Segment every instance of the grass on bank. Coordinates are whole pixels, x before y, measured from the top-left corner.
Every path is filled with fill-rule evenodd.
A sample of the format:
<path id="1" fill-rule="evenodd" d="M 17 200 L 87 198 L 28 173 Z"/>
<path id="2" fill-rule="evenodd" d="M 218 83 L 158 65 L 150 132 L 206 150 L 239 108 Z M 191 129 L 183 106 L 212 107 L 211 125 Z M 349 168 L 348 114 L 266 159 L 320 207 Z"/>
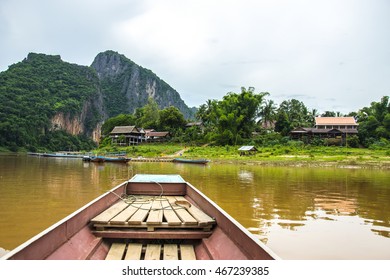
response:
<path id="1" fill-rule="evenodd" d="M 148 158 L 165 157 L 179 157 L 179 153 L 182 152 L 181 157 L 188 158 L 205 158 L 217 162 L 255 163 L 270 164 L 293 164 L 302 163 L 311 164 L 332 163 L 348 165 L 380 165 L 386 167 L 390 167 L 390 150 L 386 149 L 369 149 L 344 147 L 308 146 L 301 147 L 287 146 L 257 147 L 258 152 L 253 155 L 241 156 L 238 150 L 239 146 L 188 146 L 181 144 L 164 143 L 160 144 L 145 144 L 136 146 L 124 147 L 105 147 L 104 149 L 95 151 L 96 153 L 115 152 L 126 152 L 128 157 L 144 157 Z"/>

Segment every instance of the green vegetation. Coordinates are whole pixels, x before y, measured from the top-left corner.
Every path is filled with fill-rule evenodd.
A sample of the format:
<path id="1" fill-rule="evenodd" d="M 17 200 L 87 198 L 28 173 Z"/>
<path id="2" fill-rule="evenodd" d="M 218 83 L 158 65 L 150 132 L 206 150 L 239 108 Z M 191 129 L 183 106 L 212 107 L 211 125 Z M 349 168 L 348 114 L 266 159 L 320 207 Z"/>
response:
<path id="1" fill-rule="evenodd" d="M 186 121 L 182 113 L 177 108 L 172 106 L 159 110 L 157 104 L 153 98 L 149 98 L 148 103 L 143 107 L 137 109 L 135 114 L 121 114 L 115 117 L 109 119 L 102 125 L 102 131 L 103 139 L 100 144 L 101 149 L 111 145 L 111 141 L 108 135 L 115 126 L 132 126 L 134 125 L 140 128 L 150 129 L 154 129 L 158 131 L 168 131 L 172 138 L 170 139 L 174 142 L 182 142 L 186 140 L 192 140 L 188 136 L 184 128 Z"/>
<path id="2" fill-rule="evenodd" d="M 333 112 L 327 111 L 320 115 L 316 109 L 309 110 L 302 102 L 294 99 L 283 101 L 278 108 L 272 100 L 264 100 L 270 93 L 263 93 L 255 94 L 253 88 L 246 89 L 242 88 L 241 94 L 229 93 L 220 101 L 214 100 L 209 100 L 204 104 L 200 106 L 197 114 L 197 118 L 202 121 L 205 127 L 205 133 L 204 138 L 205 142 L 214 142 L 220 145 L 229 145 L 248 144 L 264 146 L 284 144 L 289 140 L 289 132 L 295 128 L 300 127 L 313 127 L 314 123 L 315 117 L 320 116 L 353 116 L 359 124 L 359 132 L 358 137 L 354 136 L 348 138 L 348 145 L 351 147 L 366 147 L 376 146 L 389 148 L 390 134 L 390 107 L 389 96 L 384 96 L 380 102 L 372 102 L 370 106 L 348 114 L 344 115 L 339 112 Z M 317 139 L 310 144 L 313 145 L 334 145 L 331 139 L 327 140 Z M 257 136 L 254 137 L 250 134 L 254 132 Z"/>
<path id="3" fill-rule="evenodd" d="M 148 96 L 153 95 L 158 104 L 158 108 L 166 108 L 173 104 L 177 105 L 186 115 L 194 115 L 193 110 L 188 108 L 181 99 L 179 94 L 151 71 L 135 64 L 124 56 L 112 51 L 108 51 L 98 55 L 91 67 L 77 65 L 64 62 L 59 56 L 31 53 L 23 61 L 10 66 L 8 70 L 0 73 L 0 146 L 7 150 L 15 151 L 19 150 L 40 151 L 78 149 L 92 149 L 97 145 L 90 140 L 95 131 L 107 117 L 116 117 L 121 114 L 130 114 L 147 104 Z M 151 113 L 158 114 L 157 108 L 152 108 Z M 71 135 L 79 132 L 82 135 Z M 54 122 L 55 116 L 59 121 Z"/>
<path id="4" fill-rule="evenodd" d="M 97 82 L 95 73 L 89 68 L 63 62 L 59 56 L 52 56 L 30 53 L 25 60 L 9 67 L 8 71 L 0 73 L 0 146 L 7 147 L 11 150 L 17 150 L 22 147 L 32 151 L 40 149 L 48 149 L 61 150 L 71 147 L 75 149 L 92 148 L 91 141 L 85 141 L 83 136 L 73 136 L 64 132 L 53 132 L 51 125 L 51 118 L 59 112 L 72 117 L 80 113 L 85 102 L 94 98 Z M 96 117 L 92 116 L 85 129 L 91 131 L 96 125 Z"/>
<path id="5" fill-rule="evenodd" d="M 178 143 L 152 144 L 144 144 L 136 146 L 124 147 L 113 147 L 109 145 L 94 151 L 95 153 L 118 152 L 126 152 L 127 156 L 135 158 L 140 157 L 152 158 L 165 157 L 178 157 L 181 152 L 181 157 L 194 159 L 199 158 L 206 158 L 210 160 L 215 164 L 220 163 L 252 164 L 257 165 L 296 166 L 330 166 L 349 167 L 372 168 L 390 168 L 390 153 L 388 149 L 370 149 L 339 147 L 311 146 L 305 146 L 295 141 L 291 141 L 287 144 L 264 147 L 258 147 L 258 151 L 255 155 L 241 156 L 237 149 L 241 146 L 215 146 L 211 145 L 195 146 L 190 146 Z"/>
<path id="6" fill-rule="evenodd" d="M 379 101 L 374 101 L 368 106 L 346 115 L 354 117 L 359 124 L 359 136 L 348 136 L 347 147 L 339 147 L 339 142 L 331 139 L 315 139 L 309 144 L 290 140 L 288 132 L 297 127 L 313 127 L 315 116 L 345 116 L 339 112 L 326 111 L 320 115 L 316 109 L 308 109 L 304 103 L 295 99 L 285 100 L 278 107 L 267 92 L 256 93 L 254 87 L 242 88 L 240 93 L 229 92 L 220 100 L 208 100 L 197 109 L 196 120 L 201 122 L 202 126 L 185 127 L 188 121 L 179 109 L 171 104 L 185 105 L 175 91 L 151 71 L 143 68 L 116 52 L 108 51 L 98 55 L 91 67 L 80 66 L 64 62 L 57 56 L 30 53 L 26 59 L 9 67 L 7 71 L 0 73 L 0 148 L 11 151 L 88 150 L 97 148 L 91 139 L 92 132 L 104 121 L 99 150 L 115 150 L 108 136 L 109 132 L 117 125 L 134 125 L 138 127 L 170 132 L 170 146 L 161 146 L 147 145 L 147 151 L 142 146 L 125 148 L 129 155 L 154 156 L 170 154 L 180 146 L 193 146 L 185 155 L 191 156 L 214 157 L 241 160 L 235 150 L 240 145 L 255 145 L 260 151 L 254 159 L 259 160 L 270 159 L 279 160 L 281 156 L 286 160 L 304 158 L 311 160 L 320 158 L 321 152 L 324 156 L 331 151 L 335 154 L 349 155 L 354 148 L 364 148 L 354 161 L 361 161 L 367 158 L 366 152 L 374 154 L 379 159 L 383 156 L 389 156 L 387 152 L 390 148 L 390 107 L 389 96 L 385 96 Z M 53 117 L 60 115 L 69 120 L 80 120 L 78 124 L 84 128 L 82 135 L 72 135 L 53 124 Z M 208 144 L 207 148 L 197 149 L 204 144 Z"/>
<path id="7" fill-rule="evenodd" d="M 231 92 L 224 96 L 222 101 L 212 100 L 208 100 L 206 104 L 201 105 L 197 113 L 197 117 L 202 121 L 205 126 L 205 138 L 208 141 L 214 141 L 221 145 L 233 145 L 243 143 L 245 139 L 251 138 L 251 133 L 256 129 L 256 119 L 259 113 L 260 106 L 263 102 L 265 97 L 269 93 L 254 93 L 254 88 L 247 89 L 242 86 L 240 94 Z"/>
<path id="8" fill-rule="evenodd" d="M 258 148 L 258 152 L 256 154 L 248 156 L 241 156 L 238 152 L 239 146 L 224 146 L 193 147 L 184 153 L 186 157 L 191 157 L 208 158 L 216 160 L 233 160 L 245 162 L 266 162 L 270 163 L 285 162 L 299 162 L 303 163 L 322 162 L 332 162 L 356 165 L 361 163 L 376 162 L 382 162 L 390 165 L 390 159 L 388 151 L 382 150 L 372 150 L 355 148 L 337 147 L 304 147 L 291 143 L 286 146 L 262 147 Z"/>
<path id="9" fill-rule="evenodd" d="M 221 101 L 209 100 L 198 109 L 197 118 L 202 121 L 204 128 L 194 127 L 182 129 L 181 121 L 172 123 L 167 127 L 163 126 L 172 114 L 164 114 L 165 109 L 160 111 L 158 121 L 153 122 L 158 130 L 164 128 L 175 133 L 170 144 L 149 144 L 124 149 L 130 156 L 157 157 L 176 154 L 185 148 L 184 157 L 193 158 L 207 158 L 216 162 L 223 161 L 258 164 L 297 165 L 328 165 L 357 166 L 361 165 L 370 166 L 390 167 L 390 146 L 389 131 L 390 109 L 389 98 L 385 97 L 379 102 L 372 102 L 371 106 L 350 114 L 360 120 L 359 136 L 348 136 L 347 141 L 347 146 L 338 146 L 329 139 L 315 139 L 309 144 L 299 141 L 291 141 L 286 132 L 298 126 L 314 126 L 314 117 L 318 115 L 316 110 L 310 110 L 301 102 L 297 100 L 291 100 L 285 101 L 277 108 L 272 100 L 264 100 L 268 93 L 255 94 L 253 88 L 246 89 L 242 88 L 241 94 L 229 93 Z M 142 120 L 150 124 L 146 107 L 153 105 L 151 100 L 148 105 L 138 110 L 136 116 L 124 115 L 111 119 L 106 123 L 117 123 L 121 120 L 122 125 L 136 124 L 142 127 Z M 238 148 L 243 144 L 256 146 L 259 152 L 254 155 L 248 156 L 239 156 Z M 107 139 L 100 148 L 109 151 L 122 148 L 111 147 L 111 142 Z M 275 123 L 275 128 L 265 128 L 261 125 L 266 121 Z M 322 116 L 340 116 L 342 114 L 328 111 Z"/>
<path id="10" fill-rule="evenodd" d="M 313 126 L 317 110 L 308 110 L 302 102 L 295 100 L 284 101 L 277 109 L 272 100 L 264 100 L 268 93 L 255 94 L 253 88 L 247 89 L 243 88 L 240 94 L 230 93 L 225 96 L 222 101 L 210 100 L 199 108 L 197 116 L 203 123 L 204 128 L 194 127 L 183 129 L 183 118 L 180 112 L 173 107 L 158 111 L 158 117 L 151 108 L 157 108 L 151 99 L 147 105 L 137 111 L 136 116 L 130 115 L 120 115 L 107 121 L 103 127 L 104 135 L 108 135 L 115 125 L 135 125 L 142 127 L 153 124 L 155 129 L 172 131 L 173 137 L 170 142 L 173 147 L 177 144 L 197 147 L 207 143 L 211 144 L 208 149 L 192 148 L 185 155 L 190 156 L 224 159 L 248 160 L 248 157 L 239 158 L 235 148 L 239 145 L 255 145 L 260 151 L 258 155 L 250 160 L 293 160 L 302 159 L 309 160 L 320 159 L 324 161 L 342 159 L 347 156 L 351 161 L 367 161 L 370 153 L 375 154 L 379 158 L 390 156 L 388 151 L 390 147 L 389 128 L 390 110 L 389 98 L 385 97 L 379 102 L 372 102 L 371 106 L 350 114 L 360 120 L 359 136 L 354 135 L 347 138 L 347 147 L 341 147 L 332 142 L 332 139 L 314 139 L 309 145 L 299 141 L 293 141 L 285 134 L 296 126 Z M 265 128 L 261 125 L 266 121 L 271 121 L 275 122 L 275 128 Z M 102 142 L 101 148 L 110 149 L 111 142 L 107 139 Z M 340 116 L 340 113 L 326 111 L 323 116 Z M 153 155 L 166 154 L 166 151 L 158 151 Z M 351 148 L 360 148 L 355 151 Z M 354 155 L 351 159 L 352 150 Z"/>

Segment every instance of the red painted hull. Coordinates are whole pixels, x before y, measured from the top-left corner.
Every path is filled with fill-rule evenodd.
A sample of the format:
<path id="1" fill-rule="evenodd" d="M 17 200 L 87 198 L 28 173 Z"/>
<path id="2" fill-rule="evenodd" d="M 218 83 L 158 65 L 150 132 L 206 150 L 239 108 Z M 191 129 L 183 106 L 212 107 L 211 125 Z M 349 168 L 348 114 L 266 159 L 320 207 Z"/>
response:
<path id="1" fill-rule="evenodd" d="M 5 255 L 2 259 L 13 259 L 36 260 L 49 259 L 64 260 L 105 259 L 111 244 L 117 240 L 169 240 L 174 239 L 191 242 L 194 246 L 196 259 L 203 260 L 209 259 L 224 260 L 243 260 L 247 259 L 258 260 L 279 259 L 273 252 L 253 236 L 241 225 L 226 213 L 218 206 L 189 183 L 184 181 L 176 182 L 145 182 L 134 179 L 137 175 L 132 179 L 121 184 L 91 202 Z M 162 187 L 165 195 L 183 196 L 194 205 L 215 219 L 216 223 L 210 232 L 183 230 L 178 231 L 167 229 L 156 230 L 151 232 L 141 229 L 107 231 L 103 233 L 95 230 L 90 220 L 118 201 L 120 196 L 123 192 L 134 195 L 161 195 Z"/>

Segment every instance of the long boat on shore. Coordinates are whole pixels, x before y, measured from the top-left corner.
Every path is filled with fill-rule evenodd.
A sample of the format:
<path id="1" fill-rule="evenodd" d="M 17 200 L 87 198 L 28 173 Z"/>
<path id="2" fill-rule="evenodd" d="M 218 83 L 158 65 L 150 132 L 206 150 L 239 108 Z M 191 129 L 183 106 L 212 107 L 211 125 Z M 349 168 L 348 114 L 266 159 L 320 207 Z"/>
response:
<path id="1" fill-rule="evenodd" d="M 113 157 L 101 156 L 84 156 L 83 159 L 83 161 L 96 162 L 100 163 L 107 162 L 122 163 L 126 163 L 130 161 L 131 159 L 124 156 Z"/>
<path id="2" fill-rule="evenodd" d="M 180 260 L 205 260 L 209 259 L 224 260 L 266 260 L 279 259 L 279 257 L 257 239 L 247 230 L 217 205 L 179 175 L 163 175 L 137 174 L 131 179 L 120 184 L 6 254 L 2 259 L 20 259 L 31 260 L 54 259 L 91 259 L 100 260 L 104 259 L 145 260 L 175 259 Z"/>
<path id="3" fill-rule="evenodd" d="M 201 164 L 206 164 L 211 160 L 203 159 L 192 159 L 180 158 L 176 158 L 172 160 L 174 161 L 172 162 L 179 163 L 184 163 Z"/>
<path id="4" fill-rule="evenodd" d="M 44 157 L 61 158 L 83 158 L 84 156 L 83 154 L 75 153 L 60 152 L 50 153 L 34 153 L 30 152 L 32 153 L 28 153 L 28 155 L 35 156 Z"/>

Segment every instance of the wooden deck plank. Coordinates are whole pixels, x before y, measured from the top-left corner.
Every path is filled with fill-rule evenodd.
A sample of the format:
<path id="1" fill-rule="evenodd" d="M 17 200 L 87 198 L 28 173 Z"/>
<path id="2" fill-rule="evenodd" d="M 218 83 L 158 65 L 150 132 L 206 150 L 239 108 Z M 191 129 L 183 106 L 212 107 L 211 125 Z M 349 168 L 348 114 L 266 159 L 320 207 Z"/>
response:
<path id="1" fill-rule="evenodd" d="M 164 217 L 167 222 L 169 226 L 176 226 L 181 225 L 181 221 L 179 217 L 178 217 L 176 213 L 173 209 L 171 205 L 168 200 L 164 200 L 163 202 L 162 200 L 162 206 L 164 210 L 163 213 Z"/>
<path id="2" fill-rule="evenodd" d="M 158 200 L 154 200 L 152 203 L 146 223 L 148 225 L 157 225 L 161 224 L 163 220 L 163 216 L 162 201 Z"/>
<path id="3" fill-rule="evenodd" d="M 196 260 L 196 257 L 193 245 L 185 244 L 181 244 L 180 246 L 181 260 Z"/>
<path id="4" fill-rule="evenodd" d="M 164 244 L 163 259 L 166 260 L 178 260 L 178 248 L 177 244 Z"/>
<path id="5" fill-rule="evenodd" d="M 161 245 L 159 244 L 147 244 L 145 255 L 145 260 L 160 260 L 161 250 Z"/>
<path id="6" fill-rule="evenodd" d="M 142 244 L 138 243 L 130 243 L 129 245 L 128 243 L 127 251 L 124 259 L 127 260 L 140 260 L 141 258 L 142 248 Z"/>
<path id="7" fill-rule="evenodd" d="M 190 214 L 184 206 L 178 204 L 178 202 L 182 201 L 186 201 L 187 202 L 184 198 L 185 197 L 172 197 L 168 199 L 170 199 L 170 202 L 172 207 L 175 211 L 178 216 L 181 220 L 183 225 L 198 225 L 198 221 Z"/>
<path id="8" fill-rule="evenodd" d="M 150 202 L 146 202 L 148 203 L 140 204 L 140 208 L 128 221 L 128 223 L 129 225 L 134 224 L 141 224 L 147 216 L 151 207 L 152 203 Z"/>
<path id="9" fill-rule="evenodd" d="M 211 217 L 198 208 L 192 205 L 188 210 L 189 213 L 198 221 L 199 225 L 208 225 L 215 224 L 215 220 Z"/>
<path id="10" fill-rule="evenodd" d="M 184 209 L 177 207 L 176 208 L 174 207 L 176 213 L 182 221 L 182 224 L 187 225 L 198 225 L 198 221 L 193 217 L 190 215 L 186 209 Z"/>
<path id="11" fill-rule="evenodd" d="M 176 197 L 174 196 L 164 196 L 165 199 L 172 205 L 174 205 L 176 201 Z"/>
<path id="12" fill-rule="evenodd" d="M 113 243 L 110 248 L 108 253 L 105 259 L 108 260 L 121 260 L 125 250 L 126 244 L 122 243 Z"/>
<path id="13" fill-rule="evenodd" d="M 120 201 L 110 207 L 101 213 L 91 220 L 92 222 L 97 223 L 107 223 L 114 217 L 130 205 L 121 200 Z"/>
<path id="14" fill-rule="evenodd" d="M 187 210 L 199 223 L 199 225 L 208 225 L 215 224 L 215 220 L 200 209 L 195 206 L 189 202 L 188 201 L 188 200 L 183 197 L 177 197 L 177 201 L 185 201 L 191 205 Z"/>
<path id="15" fill-rule="evenodd" d="M 134 205 L 130 204 L 129 206 L 117 215 L 110 220 L 110 224 L 126 224 L 128 219 L 130 219 L 138 209 L 139 205 Z"/>

